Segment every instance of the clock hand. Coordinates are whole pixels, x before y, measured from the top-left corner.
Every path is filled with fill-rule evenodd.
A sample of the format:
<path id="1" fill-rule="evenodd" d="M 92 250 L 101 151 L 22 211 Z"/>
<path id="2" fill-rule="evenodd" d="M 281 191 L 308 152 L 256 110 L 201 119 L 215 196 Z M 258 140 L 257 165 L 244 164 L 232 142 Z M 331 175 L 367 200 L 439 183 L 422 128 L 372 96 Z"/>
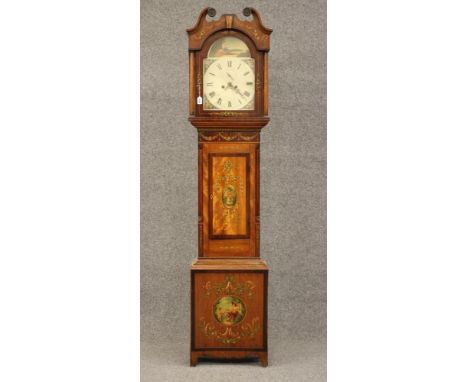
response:
<path id="1" fill-rule="evenodd" d="M 236 86 L 233 86 L 231 82 L 229 82 L 228 81 L 227 86 L 224 87 L 224 85 L 221 87 L 225 90 L 230 88 L 230 89 L 234 90 L 241 95 L 242 98 L 244 98 L 244 97 L 239 91 L 237 88 L 237 84 Z"/>
<path id="2" fill-rule="evenodd" d="M 226 73 L 231 79 L 232 80 L 234 81 L 234 78 L 228 73 Z"/>
<path id="3" fill-rule="evenodd" d="M 234 90 L 235 90 L 235 92 L 239 94 L 242 98 L 246 98 L 244 96 L 240 91 L 237 86 L 231 88 Z"/>

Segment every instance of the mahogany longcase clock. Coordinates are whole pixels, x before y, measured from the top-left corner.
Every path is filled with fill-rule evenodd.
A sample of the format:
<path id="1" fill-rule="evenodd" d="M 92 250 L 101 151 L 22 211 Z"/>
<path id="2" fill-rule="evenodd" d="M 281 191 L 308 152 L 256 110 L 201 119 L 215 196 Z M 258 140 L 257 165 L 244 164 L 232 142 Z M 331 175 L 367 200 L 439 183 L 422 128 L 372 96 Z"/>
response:
<path id="1" fill-rule="evenodd" d="M 243 9 L 244 20 L 229 14 L 217 18 L 214 8 L 206 8 L 201 13 L 195 26 L 187 30 L 189 41 L 189 121 L 198 131 L 199 222 L 198 255 L 191 268 L 191 365 L 195 367 L 200 357 L 217 358 L 245 358 L 258 357 L 263 366 L 267 366 L 267 305 L 268 269 L 266 263 L 260 259 L 260 194 L 259 190 L 260 162 L 260 131 L 268 122 L 268 55 L 271 30 L 263 25 L 257 11 L 252 8 Z"/>

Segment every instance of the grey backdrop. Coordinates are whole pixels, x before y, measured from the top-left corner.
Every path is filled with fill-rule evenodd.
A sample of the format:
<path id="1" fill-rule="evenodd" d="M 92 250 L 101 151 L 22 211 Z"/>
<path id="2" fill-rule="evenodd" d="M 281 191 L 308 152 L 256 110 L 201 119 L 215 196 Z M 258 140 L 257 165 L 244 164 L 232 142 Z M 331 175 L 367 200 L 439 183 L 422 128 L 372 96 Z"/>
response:
<path id="1" fill-rule="evenodd" d="M 141 334 L 142 380 L 209 380 L 214 370 L 235 370 L 235 377 L 276 380 L 325 380 L 326 299 L 326 0 L 282 1 L 167 1 L 141 0 Z M 261 256 L 269 263 L 269 333 L 270 367 L 263 369 L 256 365 L 201 364 L 195 368 L 188 368 L 189 344 L 189 265 L 197 255 L 197 131 L 188 123 L 188 61 L 186 29 L 194 24 L 200 11 L 207 6 L 213 6 L 220 13 L 240 13 L 246 5 L 257 8 L 265 25 L 273 29 L 269 64 L 270 82 L 270 123 L 261 133 Z"/>

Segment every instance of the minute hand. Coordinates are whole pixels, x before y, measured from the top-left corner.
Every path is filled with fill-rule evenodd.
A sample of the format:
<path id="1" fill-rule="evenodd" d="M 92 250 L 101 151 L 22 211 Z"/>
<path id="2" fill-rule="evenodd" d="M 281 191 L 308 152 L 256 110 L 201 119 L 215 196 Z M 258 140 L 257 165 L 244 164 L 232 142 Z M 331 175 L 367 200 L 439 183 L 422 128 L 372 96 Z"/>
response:
<path id="1" fill-rule="evenodd" d="M 246 98 L 244 96 L 237 87 L 238 86 L 232 88 L 236 91 L 234 92 L 238 93 L 242 98 Z"/>

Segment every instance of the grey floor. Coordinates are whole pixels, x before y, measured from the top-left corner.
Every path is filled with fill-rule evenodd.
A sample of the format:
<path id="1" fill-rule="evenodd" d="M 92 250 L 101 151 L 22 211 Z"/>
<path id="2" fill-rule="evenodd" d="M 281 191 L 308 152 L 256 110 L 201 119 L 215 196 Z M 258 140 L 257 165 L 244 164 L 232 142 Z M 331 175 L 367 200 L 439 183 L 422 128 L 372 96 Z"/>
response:
<path id="1" fill-rule="evenodd" d="M 195 367 L 189 367 L 189 345 L 185 342 L 159 343 L 141 342 L 141 382 L 169 381 L 174 382 L 178 381 L 205 382 L 214 381 L 218 382 L 263 381 L 326 382 L 326 340 L 280 342 L 270 338 L 269 349 L 269 366 L 265 368 L 259 366 L 258 362 L 238 363 L 201 362 Z"/>

